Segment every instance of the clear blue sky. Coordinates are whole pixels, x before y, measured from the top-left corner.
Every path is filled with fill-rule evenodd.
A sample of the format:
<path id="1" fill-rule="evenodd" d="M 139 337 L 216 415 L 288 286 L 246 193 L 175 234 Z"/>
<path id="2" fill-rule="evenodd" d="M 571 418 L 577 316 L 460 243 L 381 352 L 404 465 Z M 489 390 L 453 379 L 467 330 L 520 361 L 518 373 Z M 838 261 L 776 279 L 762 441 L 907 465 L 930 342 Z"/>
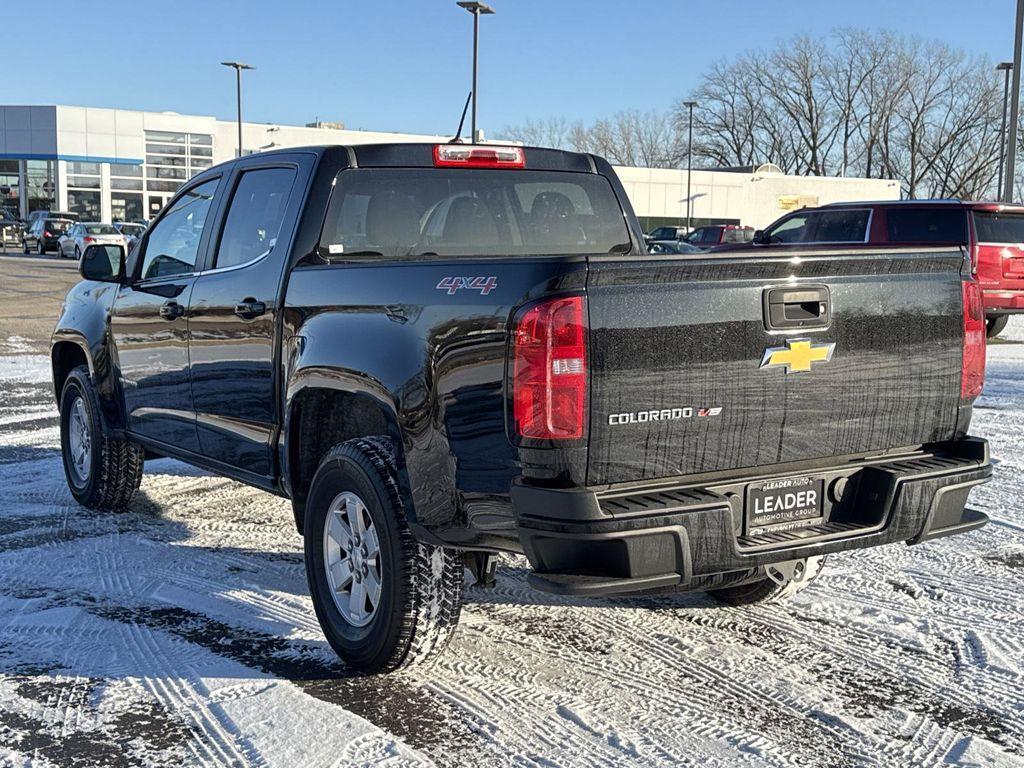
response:
<path id="1" fill-rule="evenodd" d="M 259 68 L 245 75 L 245 119 L 298 125 L 314 118 L 343 120 L 350 128 L 453 133 L 469 84 L 471 17 L 451 0 L 249 0 L 245 2 L 178 0 L 171 2 L 109 0 L 99 3 L 59 0 L 41 6 L 28 0 L 8 0 L 2 7 L 5 71 L 0 80 L 0 103 L 104 106 L 234 117 L 234 79 L 218 62 L 238 58 Z M 1012 58 L 1014 0 L 852 0 L 589 0 L 492 0 L 498 14 L 481 19 L 480 125 L 493 134 L 507 124 L 553 115 L 589 120 L 626 108 L 661 108 L 692 88 L 708 63 L 800 33 L 824 34 L 838 25 L 877 28 L 943 41 L 996 60 Z"/>

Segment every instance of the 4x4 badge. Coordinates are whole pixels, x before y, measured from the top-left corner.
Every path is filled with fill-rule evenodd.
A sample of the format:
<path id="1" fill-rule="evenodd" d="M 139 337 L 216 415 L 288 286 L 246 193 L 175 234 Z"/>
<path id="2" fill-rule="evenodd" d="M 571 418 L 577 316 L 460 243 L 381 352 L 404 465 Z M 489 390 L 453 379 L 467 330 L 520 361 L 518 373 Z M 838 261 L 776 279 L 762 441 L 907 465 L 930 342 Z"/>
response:
<path id="1" fill-rule="evenodd" d="M 786 373 L 810 371 L 813 363 L 828 362 L 832 358 L 836 343 L 815 343 L 809 339 L 788 339 L 785 347 L 771 347 L 766 349 L 763 356 L 759 368 L 767 368 L 777 366 L 783 366 Z"/>

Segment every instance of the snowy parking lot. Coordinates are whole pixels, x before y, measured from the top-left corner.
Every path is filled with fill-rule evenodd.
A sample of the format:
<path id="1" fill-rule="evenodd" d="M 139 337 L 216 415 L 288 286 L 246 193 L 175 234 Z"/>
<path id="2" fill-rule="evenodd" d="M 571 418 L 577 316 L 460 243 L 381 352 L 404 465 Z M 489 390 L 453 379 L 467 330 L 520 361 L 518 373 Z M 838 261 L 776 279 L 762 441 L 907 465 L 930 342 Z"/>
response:
<path id="1" fill-rule="evenodd" d="M 77 507 L 66 488 L 59 457 L 57 419 L 41 342 L 0 327 L 0 765 L 506 766 L 831 766 L 1024 765 L 1024 342 L 1024 320 L 1013 320 L 1005 342 L 990 346 L 986 392 L 975 410 L 974 433 L 990 438 L 997 465 L 993 483 L 974 490 L 970 501 L 993 518 L 981 531 L 911 548 L 896 546 L 832 556 L 821 579 L 786 605 L 725 609 L 699 594 L 623 601 L 557 598 L 528 589 L 524 560 L 505 558 L 494 589 L 469 588 L 459 630 L 445 657 L 432 668 L 379 679 L 350 677 L 331 653 L 313 615 L 288 502 L 168 459 L 148 462 L 140 495 L 126 514 L 96 514 Z"/>

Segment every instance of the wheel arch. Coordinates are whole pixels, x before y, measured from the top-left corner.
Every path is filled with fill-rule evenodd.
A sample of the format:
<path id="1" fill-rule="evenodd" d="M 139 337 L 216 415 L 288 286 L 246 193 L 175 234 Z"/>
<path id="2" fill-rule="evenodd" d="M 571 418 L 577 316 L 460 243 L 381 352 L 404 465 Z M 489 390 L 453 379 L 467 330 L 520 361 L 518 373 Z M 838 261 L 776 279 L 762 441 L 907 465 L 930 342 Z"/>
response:
<path id="1" fill-rule="evenodd" d="M 415 519 L 410 483 L 404 459 L 402 433 L 393 401 L 388 397 L 382 385 L 362 380 L 358 388 L 346 385 L 338 379 L 339 371 L 304 371 L 300 380 L 289 386 L 280 454 L 282 461 L 282 482 L 293 503 L 297 527 L 301 532 L 306 498 L 313 477 L 324 455 L 336 445 L 359 438 L 384 436 L 390 439 L 394 448 L 399 490 L 407 516 L 412 523 Z"/>
<path id="2" fill-rule="evenodd" d="M 51 348 L 51 361 L 52 379 L 58 411 L 60 407 L 61 395 L 68 376 L 73 369 L 81 365 L 87 365 L 91 377 L 95 376 L 94 365 L 86 344 L 78 339 L 63 339 L 54 342 Z"/>

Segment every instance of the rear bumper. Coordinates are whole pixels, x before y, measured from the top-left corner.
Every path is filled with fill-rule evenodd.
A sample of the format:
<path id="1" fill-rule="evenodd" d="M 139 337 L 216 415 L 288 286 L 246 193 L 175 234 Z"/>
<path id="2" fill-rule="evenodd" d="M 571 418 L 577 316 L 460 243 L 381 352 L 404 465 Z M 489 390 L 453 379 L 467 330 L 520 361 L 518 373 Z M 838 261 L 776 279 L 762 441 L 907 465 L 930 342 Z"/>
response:
<path id="1" fill-rule="evenodd" d="M 983 290 L 985 313 L 991 315 L 1024 313 L 1024 290 Z"/>
<path id="2" fill-rule="evenodd" d="M 984 513 L 965 507 L 970 489 L 989 480 L 992 472 L 986 440 L 970 438 L 902 458 L 768 476 L 779 477 L 812 475 L 824 479 L 826 489 L 844 488 L 840 496 L 831 490 L 824 521 L 812 527 L 747 536 L 743 532 L 745 485 L 765 478 L 764 474 L 706 486 L 680 485 L 608 490 L 583 489 L 557 490 L 514 484 L 511 497 L 523 548 L 534 570 L 529 581 L 538 589 L 565 594 L 591 595 L 639 592 L 657 589 L 706 589 L 756 577 L 766 565 L 806 557 L 897 542 L 916 543 L 979 528 L 989 520 Z"/>

